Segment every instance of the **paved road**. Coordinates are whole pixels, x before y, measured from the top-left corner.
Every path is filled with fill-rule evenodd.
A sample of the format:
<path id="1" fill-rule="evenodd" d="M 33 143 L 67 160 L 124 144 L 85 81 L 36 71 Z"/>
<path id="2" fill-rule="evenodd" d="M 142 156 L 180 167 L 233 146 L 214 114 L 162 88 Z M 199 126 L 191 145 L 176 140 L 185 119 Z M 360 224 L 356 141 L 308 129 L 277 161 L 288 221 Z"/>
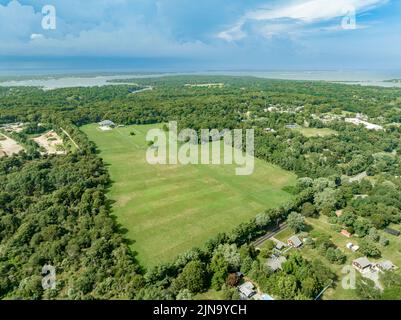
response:
<path id="1" fill-rule="evenodd" d="M 266 241 L 273 237 L 274 236 L 278 233 L 282 231 L 287 228 L 286 222 L 271 230 L 266 234 L 255 241 L 253 242 L 253 246 L 257 247 L 261 245 Z"/>

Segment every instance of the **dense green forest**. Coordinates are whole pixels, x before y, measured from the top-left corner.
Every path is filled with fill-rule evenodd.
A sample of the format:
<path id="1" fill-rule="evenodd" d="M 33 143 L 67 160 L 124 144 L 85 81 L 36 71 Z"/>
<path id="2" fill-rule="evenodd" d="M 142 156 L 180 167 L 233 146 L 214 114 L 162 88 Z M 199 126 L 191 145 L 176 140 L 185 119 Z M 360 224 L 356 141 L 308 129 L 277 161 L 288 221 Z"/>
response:
<path id="1" fill-rule="evenodd" d="M 248 77 L 208 77 L 181 76 L 131 80 L 136 84 L 86 88 L 69 88 L 45 91 L 39 88 L 24 87 L 0 88 L 0 123 L 22 122 L 31 124 L 44 123 L 51 129 L 65 128 L 80 147 L 64 156 L 39 155 L 34 144 L 16 156 L 0 158 L 0 298 L 55 299 L 187 299 L 211 287 L 223 291 L 226 299 L 237 299 L 235 272 L 240 270 L 258 280 L 260 286 L 283 299 L 312 299 L 336 276 L 317 261 L 309 261 L 297 255 L 291 257 L 280 272 L 273 275 L 259 264 L 255 250 L 248 243 L 295 211 L 307 216 L 318 214 L 326 215 L 339 225 L 366 238 L 373 228 L 379 230 L 391 224 L 401 224 L 401 93 L 400 89 L 353 86 L 320 82 L 266 80 Z M 254 128 L 256 136 L 255 155 L 294 172 L 300 177 L 297 188 L 290 190 L 296 196 L 294 201 L 283 207 L 267 211 L 233 230 L 227 230 L 209 241 L 202 247 L 182 254 L 173 261 L 148 270 L 142 268 L 110 214 L 111 203 L 107 198 L 107 189 L 110 184 L 107 168 L 97 154 L 96 148 L 79 129 L 81 125 L 109 119 L 118 124 L 140 124 L 178 121 L 181 128 Z M 324 114 L 339 114 L 343 112 L 362 113 L 387 129 L 375 131 L 338 120 L 325 123 L 319 117 Z M 41 269 L 48 262 L 57 268 L 57 289 L 43 291 L 41 283 Z M 330 128 L 338 133 L 327 137 L 308 137 L 287 128 L 288 123 L 311 128 Z M 401 288 L 401 281 L 395 276 L 387 281 L 385 293 L 375 293 L 374 298 L 386 297 L 397 298 L 396 292 Z M 367 180 L 348 182 L 347 178 L 361 173 L 372 178 L 372 183 Z M 17 134 L 18 142 L 29 144 L 28 136 L 32 131 Z M 186 84 L 225 83 L 223 87 L 197 87 Z M 153 90 L 135 93 L 138 87 L 152 86 Z M 334 211 L 344 209 L 344 214 L 336 219 Z M 284 112 L 270 112 L 265 109 L 273 107 Z M 369 198 L 354 198 L 361 194 L 368 194 Z"/>

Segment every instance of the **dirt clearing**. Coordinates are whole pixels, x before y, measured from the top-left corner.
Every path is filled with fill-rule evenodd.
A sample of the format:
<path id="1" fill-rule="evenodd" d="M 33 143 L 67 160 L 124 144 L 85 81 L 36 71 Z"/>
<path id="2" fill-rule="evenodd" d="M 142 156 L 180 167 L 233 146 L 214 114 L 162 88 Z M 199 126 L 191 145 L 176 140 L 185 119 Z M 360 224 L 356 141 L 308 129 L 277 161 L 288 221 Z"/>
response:
<path id="1" fill-rule="evenodd" d="M 1 133 L 0 134 L 0 157 L 7 155 L 10 156 L 14 154 L 18 154 L 19 152 L 23 150 L 23 147 L 21 146 L 14 140 Z"/>
<path id="2" fill-rule="evenodd" d="M 61 155 L 66 154 L 66 152 L 63 147 L 63 142 L 59 135 L 54 131 L 52 130 L 38 137 L 33 139 L 39 146 L 46 150 L 47 151 L 42 153 L 47 154 L 56 154 Z"/>

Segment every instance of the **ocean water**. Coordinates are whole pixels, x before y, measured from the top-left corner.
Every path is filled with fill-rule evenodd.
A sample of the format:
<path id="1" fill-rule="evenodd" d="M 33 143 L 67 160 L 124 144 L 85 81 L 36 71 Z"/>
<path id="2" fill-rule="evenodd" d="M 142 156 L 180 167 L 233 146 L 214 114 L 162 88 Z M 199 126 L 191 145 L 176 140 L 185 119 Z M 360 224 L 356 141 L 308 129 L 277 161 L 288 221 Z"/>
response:
<path id="1" fill-rule="evenodd" d="M 6 75 L 0 73 L 0 86 L 6 87 L 15 86 L 28 86 L 41 87 L 46 90 L 71 87 L 87 87 L 111 85 L 118 85 L 118 84 L 107 82 L 111 80 L 143 78 L 167 76 L 174 75 L 217 75 L 240 76 L 251 76 L 270 79 L 295 80 L 318 81 L 324 81 L 354 85 L 392 87 L 401 87 L 401 83 L 385 82 L 385 80 L 397 79 L 401 79 L 401 72 L 367 71 L 262 71 L 209 71 L 187 72 L 150 71 L 130 72 L 122 72 L 114 71 L 111 75 L 100 71 L 89 72 L 85 69 L 75 71 L 68 75 L 68 70 L 61 69 L 56 72 L 49 73 L 45 76 L 41 70 L 37 70 L 37 73 L 23 74 L 9 70 Z"/>
<path id="2" fill-rule="evenodd" d="M 144 78 L 162 76 L 162 74 L 138 75 L 108 75 L 110 76 L 92 74 L 94 75 L 77 76 L 73 75 L 57 76 L 47 76 L 43 78 L 36 76 L 35 78 L 29 79 L 30 78 L 25 76 L 23 80 L 7 80 L 0 82 L 0 86 L 7 87 L 29 86 L 34 87 L 40 87 L 45 90 L 49 90 L 61 88 L 82 87 L 90 87 L 110 85 L 115 85 L 128 84 L 130 83 L 111 83 L 107 81 L 119 79 L 136 78 Z"/>

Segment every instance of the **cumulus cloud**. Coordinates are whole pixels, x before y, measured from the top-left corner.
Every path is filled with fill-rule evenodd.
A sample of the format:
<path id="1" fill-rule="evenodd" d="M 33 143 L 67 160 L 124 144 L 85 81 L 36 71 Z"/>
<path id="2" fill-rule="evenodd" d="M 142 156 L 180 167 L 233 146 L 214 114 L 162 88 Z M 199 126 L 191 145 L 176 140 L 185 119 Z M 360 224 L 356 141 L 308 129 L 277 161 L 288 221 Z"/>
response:
<path id="1" fill-rule="evenodd" d="M 174 36 L 169 28 L 162 26 L 162 20 L 157 19 L 158 12 L 156 2 L 143 0 L 138 0 L 134 2 L 126 0 L 92 0 L 82 1 L 74 0 L 64 1 L 58 0 L 54 2 L 57 14 L 57 30 L 43 30 L 41 22 L 43 17 L 42 8 L 48 1 L 37 0 L 33 1 L 20 1 L 14 0 L 5 5 L 0 5 L 0 27 L 2 31 L 0 35 L 0 53 L 8 55 L 14 55 L 22 52 L 37 55 L 55 54 L 60 55 L 84 55 L 157 56 L 183 56 L 189 54 L 200 54 L 207 49 L 203 43 L 195 38 L 184 42 Z"/>
<path id="2" fill-rule="evenodd" d="M 375 59 L 385 54 L 375 55 L 375 50 L 391 46 L 395 57 L 401 52 L 398 33 L 393 32 L 399 24 L 399 15 L 401 11 L 401 2 L 397 0 L 248 0 L 244 1 L 222 0 L 204 0 L 200 1 L 174 0 L 52 0 L 51 4 L 55 6 L 57 15 L 57 30 L 42 30 L 42 7 L 49 4 L 49 0 L 0 0 L 0 56 L 44 56 L 133 57 L 182 58 L 195 61 L 219 61 L 225 66 L 230 60 L 237 65 L 252 64 L 266 68 L 278 66 L 277 62 L 286 66 L 292 61 L 297 65 L 302 61 L 318 61 L 324 50 L 345 56 L 359 50 L 358 55 L 369 55 Z M 341 19 L 349 7 L 354 8 L 358 15 L 357 28 L 359 32 L 345 32 L 341 26 Z M 374 19 L 361 13 L 372 13 L 379 7 L 387 12 L 374 18 L 383 19 L 391 15 L 394 20 L 391 25 L 381 25 L 382 32 L 378 32 L 380 26 L 371 27 Z M 352 50 L 345 50 L 339 54 L 337 48 L 342 45 L 347 48 L 353 46 Z M 377 41 L 381 41 L 382 45 L 372 45 L 372 33 Z M 327 39 L 319 38 L 320 34 L 332 36 Z M 382 5 L 389 2 L 389 6 Z"/>
<path id="3" fill-rule="evenodd" d="M 357 12 L 364 12 L 387 2 L 387 0 L 309 0 L 303 1 L 295 1 L 288 5 L 282 5 L 274 7 L 252 11 L 246 14 L 245 19 L 260 20 L 285 19 L 290 19 L 301 20 L 307 22 L 313 22 L 330 19 L 342 16 L 351 10 L 355 10 Z"/>
<path id="4" fill-rule="evenodd" d="M 388 0 L 296 0 L 289 2 L 279 1 L 254 10 L 251 10 L 244 14 L 234 25 L 218 33 L 216 37 L 229 41 L 243 39 L 248 34 L 243 30 L 250 25 L 254 25 L 253 31 L 265 37 L 282 34 L 300 33 L 304 27 L 308 28 L 311 25 L 331 21 L 336 18 L 362 13 L 371 10 L 388 2 Z M 341 30 L 336 26 L 330 26 L 319 30 Z"/>
<path id="5" fill-rule="evenodd" d="M 235 25 L 227 30 L 220 32 L 219 32 L 217 36 L 222 39 L 228 41 L 232 41 L 239 40 L 245 37 L 247 35 L 246 34 L 242 29 L 243 25 L 244 24 L 240 22 Z"/>

